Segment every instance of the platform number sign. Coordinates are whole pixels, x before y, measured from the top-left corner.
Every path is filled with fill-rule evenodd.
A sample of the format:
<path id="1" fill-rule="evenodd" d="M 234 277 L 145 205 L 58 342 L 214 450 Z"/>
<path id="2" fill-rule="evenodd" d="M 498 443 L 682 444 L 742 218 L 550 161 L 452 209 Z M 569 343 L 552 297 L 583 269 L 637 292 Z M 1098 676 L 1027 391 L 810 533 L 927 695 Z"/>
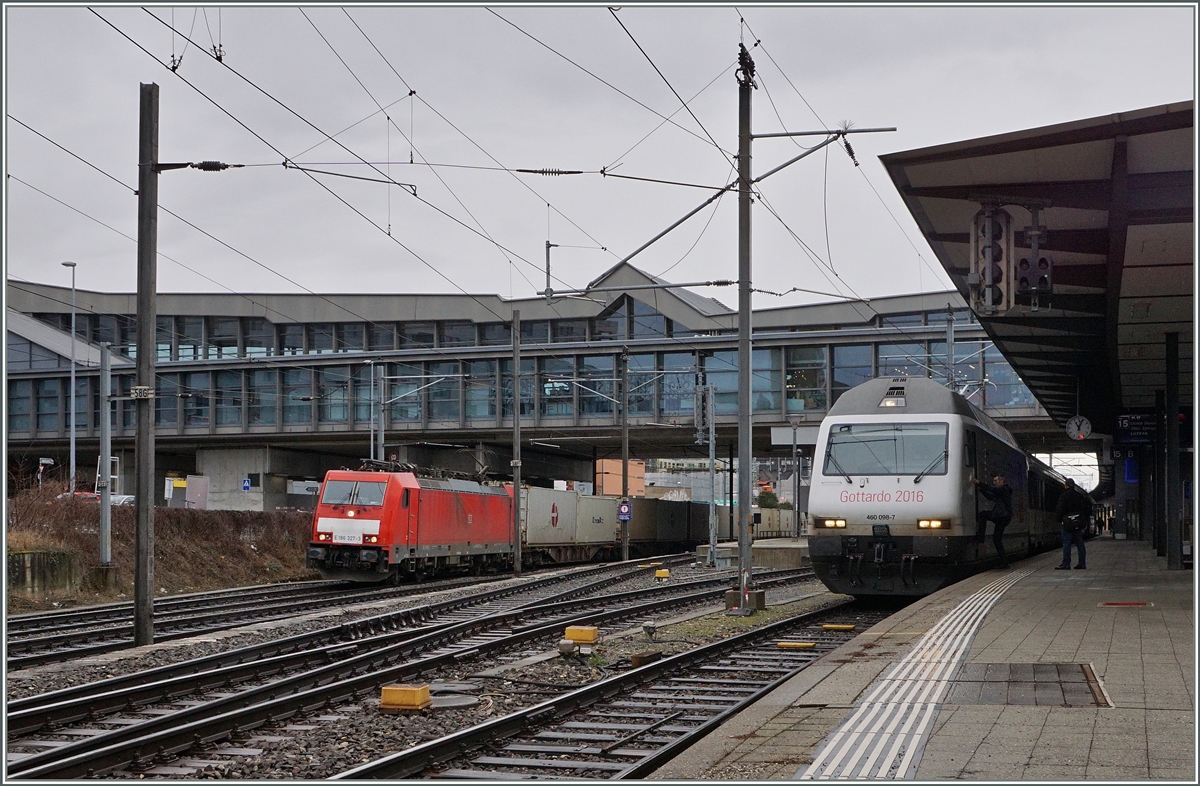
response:
<path id="1" fill-rule="evenodd" d="M 617 517 L 619 521 L 626 522 L 631 521 L 631 507 L 630 503 L 626 501 L 622 501 L 618 506 Z"/>

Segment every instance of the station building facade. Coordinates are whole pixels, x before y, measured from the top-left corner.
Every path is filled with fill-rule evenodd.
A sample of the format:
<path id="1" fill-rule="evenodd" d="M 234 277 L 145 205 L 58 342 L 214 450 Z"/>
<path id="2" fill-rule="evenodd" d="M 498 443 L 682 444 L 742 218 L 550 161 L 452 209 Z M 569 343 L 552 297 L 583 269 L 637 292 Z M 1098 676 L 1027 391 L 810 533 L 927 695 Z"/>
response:
<path id="1" fill-rule="evenodd" d="M 597 460 L 620 458 L 620 370 L 623 356 L 628 364 L 628 408 L 634 457 L 707 457 L 694 432 L 697 385 L 713 385 L 720 456 L 728 455 L 737 437 L 737 313 L 715 300 L 679 289 L 622 263 L 591 284 L 604 290 L 591 299 L 505 300 L 498 296 L 382 294 L 162 294 L 158 295 L 155 421 L 159 500 L 168 477 L 198 474 L 209 478 L 209 507 L 252 510 L 307 505 L 313 483 L 329 468 L 354 465 L 371 450 L 373 423 L 382 427 L 386 457 L 508 477 L 514 407 L 512 317 L 519 310 L 521 362 L 518 402 L 523 434 L 523 477 L 533 482 L 594 479 Z M 803 448 L 810 451 L 820 419 L 842 392 L 874 376 L 927 376 L 949 383 L 1015 431 L 1053 428 L 1048 416 L 975 320 L 957 291 L 756 310 L 753 316 L 753 401 L 755 455 L 772 453 L 771 428 L 800 423 Z M 31 476 L 42 457 L 66 466 L 69 431 L 70 289 L 9 280 L 7 326 L 7 445 L 10 474 Z M 135 380 L 135 294 L 78 291 L 75 334 L 77 463 L 81 487 L 89 486 L 97 463 L 101 402 L 98 367 L 100 342 L 112 344 L 112 432 L 125 492 L 132 492 L 134 402 L 126 399 Z"/>

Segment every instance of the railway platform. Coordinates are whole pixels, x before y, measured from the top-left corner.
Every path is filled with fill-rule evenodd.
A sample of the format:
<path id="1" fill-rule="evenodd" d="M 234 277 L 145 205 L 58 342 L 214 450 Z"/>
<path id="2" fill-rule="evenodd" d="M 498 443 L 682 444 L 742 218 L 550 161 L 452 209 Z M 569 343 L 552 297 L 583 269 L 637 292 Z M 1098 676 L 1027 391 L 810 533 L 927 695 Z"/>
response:
<path id="1" fill-rule="evenodd" d="M 1015 781 L 1086 780 L 1175 780 L 1195 783 L 1194 572 L 1166 570 L 1165 561 L 1143 542 L 1100 538 L 1087 543 L 1088 570 L 1057 570 L 1059 550 L 1018 561 L 1011 570 L 993 570 L 974 576 L 909 605 L 818 661 L 649 777 L 656 779 L 734 780 L 883 779 Z"/>

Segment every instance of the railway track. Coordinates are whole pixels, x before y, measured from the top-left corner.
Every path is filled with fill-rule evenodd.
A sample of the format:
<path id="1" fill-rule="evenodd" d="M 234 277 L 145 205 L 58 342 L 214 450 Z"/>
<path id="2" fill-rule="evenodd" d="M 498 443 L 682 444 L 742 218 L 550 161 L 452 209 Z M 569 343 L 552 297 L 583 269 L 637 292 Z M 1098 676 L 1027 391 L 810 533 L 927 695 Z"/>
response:
<path id="1" fill-rule="evenodd" d="M 493 577 L 462 577 L 414 585 L 361 587 L 340 582 L 307 582 L 301 586 L 285 585 L 250 588 L 156 600 L 154 610 L 155 643 L 171 641 L 259 622 L 285 618 L 310 611 L 410 595 L 416 585 L 424 592 L 433 592 L 501 580 L 510 576 Z M 7 667 L 9 671 L 116 651 L 133 646 L 132 604 L 110 604 L 102 607 L 17 617 L 7 623 Z M 613 569 L 606 566 L 592 570 Z M 670 559 L 683 559 L 678 554 Z"/>
<path id="2" fill-rule="evenodd" d="M 333 780 L 416 778 L 499 780 L 539 778 L 598 779 L 643 778 L 677 756 L 716 727 L 870 625 L 885 617 L 887 613 L 862 611 L 853 600 L 839 606 L 795 617 L 633 669 L 536 705 L 340 773 Z M 826 623 L 853 624 L 852 630 L 828 630 Z M 781 648 L 781 642 L 797 648 Z"/>
<path id="3" fill-rule="evenodd" d="M 393 614 L 333 628 L 322 637 L 310 633 L 294 641 L 280 640 L 273 651 L 239 652 L 114 679 L 9 704 L 9 778 L 58 778 L 108 774 L 123 769 L 144 770 L 193 747 L 201 748 L 279 719 L 328 707 L 378 690 L 381 685 L 456 665 L 465 660 L 491 656 L 542 639 L 560 636 L 564 624 L 605 624 L 620 619 L 631 620 L 669 608 L 713 601 L 722 595 L 732 576 L 726 574 L 687 584 L 655 588 L 654 600 L 635 602 L 645 591 L 620 593 L 600 599 L 564 599 L 568 596 L 597 591 L 621 578 L 609 576 L 588 586 L 547 595 L 460 622 L 452 617 L 462 609 L 448 601 L 441 610 L 451 617 L 408 629 L 386 630 L 400 622 Z M 435 608 L 412 611 L 407 620 L 422 622 L 439 612 Z M 774 580 L 797 580 L 798 571 Z"/>

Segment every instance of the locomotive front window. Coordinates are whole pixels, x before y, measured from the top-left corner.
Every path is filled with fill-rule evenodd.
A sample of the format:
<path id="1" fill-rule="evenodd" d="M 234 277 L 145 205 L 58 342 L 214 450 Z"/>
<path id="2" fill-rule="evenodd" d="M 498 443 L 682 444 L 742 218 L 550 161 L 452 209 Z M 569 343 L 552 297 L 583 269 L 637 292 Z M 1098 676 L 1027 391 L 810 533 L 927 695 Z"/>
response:
<path id="1" fill-rule="evenodd" d="M 357 488 L 355 504 L 369 506 L 382 506 L 384 502 L 386 482 L 358 482 Z"/>
<path id="2" fill-rule="evenodd" d="M 947 469 L 948 423 L 871 423 L 867 424 L 836 424 L 830 429 L 824 465 L 824 475 L 946 475 Z"/>
<path id="3" fill-rule="evenodd" d="M 346 505 L 383 506 L 386 482 L 364 482 L 331 480 L 326 482 L 321 499 L 321 504 Z"/>

